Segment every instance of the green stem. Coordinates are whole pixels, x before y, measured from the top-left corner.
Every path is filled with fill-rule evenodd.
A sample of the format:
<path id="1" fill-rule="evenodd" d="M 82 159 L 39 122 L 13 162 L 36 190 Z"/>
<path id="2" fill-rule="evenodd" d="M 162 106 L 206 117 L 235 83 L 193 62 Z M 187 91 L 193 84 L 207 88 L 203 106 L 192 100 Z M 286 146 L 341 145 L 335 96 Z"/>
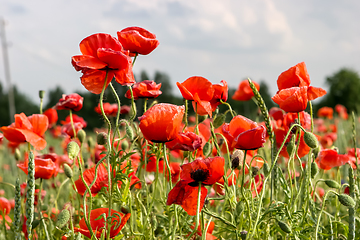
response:
<path id="1" fill-rule="evenodd" d="M 325 207 L 326 199 L 329 193 L 332 193 L 336 195 L 338 194 L 334 191 L 333 190 L 329 190 L 325 195 L 323 201 L 322 207 L 318 217 L 316 226 L 315 231 L 315 240 L 319 239 L 318 238 L 318 230 L 320 223 L 321 215 L 324 210 Z"/>
<path id="2" fill-rule="evenodd" d="M 193 232 L 189 235 L 188 240 L 191 239 L 191 238 L 197 231 L 199 224 L 200 208 L 201 192 L 202 183 L 200 182 L 199 181 L 198 190 L 197 207 L 195 227 Z"/>

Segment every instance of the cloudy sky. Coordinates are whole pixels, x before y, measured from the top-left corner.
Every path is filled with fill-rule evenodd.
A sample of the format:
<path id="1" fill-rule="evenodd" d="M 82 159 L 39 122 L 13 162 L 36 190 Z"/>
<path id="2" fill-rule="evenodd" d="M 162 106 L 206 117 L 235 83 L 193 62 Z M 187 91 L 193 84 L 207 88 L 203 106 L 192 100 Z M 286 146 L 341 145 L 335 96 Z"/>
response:
<path id="1" fill-rule="evenodd" d="M 247 77 L 257 81 L 263 80 L 269 85 L 272 95 L 277 91 L 276 80 L 281 72 L 302 61 L 306 63 L 313 86 L 326 88 L 324 79 L 343 67 L 348 67 L 360 72 L 360 0 L 338 1 L 333 0 L 321 1 L 257 0 L 248 1 L 230 0 L 79 0 L 54 0 L 50 1 L 34 0 L 29 1 L 17 0 L 0 0 L 0 16 L 7 21 L 6 32 L 9 45 L 9 53 L 12 82 L 23 92 L 37 101 L 38 89 L 49 90 L 60 84 L 67 94 L 77 90 L 85 90 L 79 79 L 81 73 L 75 71 L 70 62 L 71 56 L 80 54 L 79 43 L 82 39 L 94 33 L 103 32 L 116 36 L 116 32 L 128 26 L 140 26 L 156 34 L 161 45 L 152 53 L 138 58 L 134 67 L 134 73 L 139 74 L 141 70 L 146 70 L 152 77 L 157 70 L 167 73 L 174 84 L 174 94 L 180 94 L 175 84 L 195 75 L 202 76 L 216 84 L 225 79 L 231 87 L 236 87 L 240 81 Z M 5 85 L 5 77 L 2 57 L 0 63 L 0 82 Z"/>

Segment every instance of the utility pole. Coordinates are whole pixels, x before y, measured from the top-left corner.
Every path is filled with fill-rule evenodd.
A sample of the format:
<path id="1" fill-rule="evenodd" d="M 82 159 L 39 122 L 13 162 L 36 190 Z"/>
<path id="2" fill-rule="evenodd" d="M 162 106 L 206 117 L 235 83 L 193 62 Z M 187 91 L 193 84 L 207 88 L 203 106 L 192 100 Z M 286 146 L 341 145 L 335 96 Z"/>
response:
<path id="1" fill-rule="evenodd" d="M 8 53 L 7 48 L 8 44 L 7 43 L 5 31 L 5 27 L 6 23 L 3 17 L 0 21 L 0 27 L 1 33 L 0 37 L 2 41 L 2 48 L 4 64 L 5 79 L 7 83 L 8 87 L 8 97 L 9 105 L 10 123 L 14 121 L 14 116 L 16 111 L 15 108 L 15 103 L 13 87 L 11 83 L 10 71 Z"/>

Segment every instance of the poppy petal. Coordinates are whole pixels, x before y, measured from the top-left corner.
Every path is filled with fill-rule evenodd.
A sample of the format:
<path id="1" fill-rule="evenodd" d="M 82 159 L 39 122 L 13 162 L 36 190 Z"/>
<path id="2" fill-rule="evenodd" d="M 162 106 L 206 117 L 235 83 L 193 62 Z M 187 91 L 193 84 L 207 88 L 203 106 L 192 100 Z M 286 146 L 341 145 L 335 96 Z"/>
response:
<path id="1" fill-rule="evenodd" d="M 117 39 L 113 37 L 109 34 L 102 33 L 98 33 L 87 37 L 80 42 L 80 50 L 83 55 L 89 55 L 94 57 L 97 58 L 97 50 L 100 48 L 107 48 L 111 49 L 115 51 L 123 51 L 123 49 L 120 43 Z"/>
<path id="2" fill-rule="evenodd" d="M 106 68 L 107 64 L 92 56 L 86 55 L 78 55 L 72 57 L 72 62 L 73 66 L 77 68 L 78 71 L 84 69 L 82 68 L 98 69 Z"/>
<path id="3" fill-rule="evenodd" d="M 130 57 L 129 57 L 120 51 L 115 51 L 112 49 L 100 48 L 97 50 L 97 54 L 100 60 L 106 63 L 108 68 L 121 70 L 127 68 L 129 63 L 130 61 L 131 63 Z"/>
<path id="4" fill-rule="evenodd" d="M 95 94 L 100 94 L 103 88 L 105 80 L 106 72 L 107 71 L 99 70 L 86 70 L 81 78 L 81 82 L 87 90 Z M 110 70 L 108 73 L 106 87 L 109 85 L 114 75 Z"/>
<path id="5" fill-rule="evenodd" d="M 316 87 L 309 86 L 311 87 L 308 88 L 307 95 L 308 93 L 308 98 L 309 100 L 313 100 L 319 97 L 323 96 L 327 93 L 324 89 Z"/>
<path id="6" fill-rule="evenodd" d="M 49 121 L 47 116 L 42 114 L 34 114 L 28 117 L 28 118 L 31 123 L 33 127 L 33 132 L 39 135 L 39 136 L 43 136 L 48 128 Z"/>

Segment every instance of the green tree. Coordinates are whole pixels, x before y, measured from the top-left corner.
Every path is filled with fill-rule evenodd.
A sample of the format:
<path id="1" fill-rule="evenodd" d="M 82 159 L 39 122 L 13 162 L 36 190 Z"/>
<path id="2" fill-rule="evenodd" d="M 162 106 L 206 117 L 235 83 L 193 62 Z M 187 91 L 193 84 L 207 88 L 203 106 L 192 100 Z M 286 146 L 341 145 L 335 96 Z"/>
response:
<path id="1" fill-rule="evenodd" d="M 326 83 L 329 87 L 328 92 L 323 99 L 317 106 L 317 108 L 324 106 L 333 107 L 337 104 L 341 104 L 345 106 L 350 112 L 353 111 L 360 112 L 360 96 L 359 92 L 360 88 L 360 79 L 359 74 L 355 71 L 351 69 L 347 68 L 342 68 L 337 72 L 330 76 L 326 78 Z"/>

